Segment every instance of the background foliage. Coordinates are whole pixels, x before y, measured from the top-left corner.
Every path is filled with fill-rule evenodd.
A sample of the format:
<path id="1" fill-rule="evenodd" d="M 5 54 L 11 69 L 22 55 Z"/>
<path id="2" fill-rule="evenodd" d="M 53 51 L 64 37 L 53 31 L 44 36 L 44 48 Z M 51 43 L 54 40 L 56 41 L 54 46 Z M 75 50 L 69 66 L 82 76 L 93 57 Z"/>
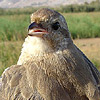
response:
<path id="1" fill-rule="evenodd" d="M 91 13 L 62 13 L 64 16 L 67 22 L 69 29 L 69 30 L 71 34 L 73 39 L 80 38 L 91 38 L 100 37 L 100 12 L 95 12 Z M 0 41 L 9 41 L 24 40 L 24 39 L 27 35 L 28 31 L 27 30 L 28 26 L 30 23 L 30 14 L 27 15 L 23 14 L 21 15 L 4 15 L 0 16 Z"/>
<path id="2" fill-rule="evenodd" d="M 30 23 L 30 16 L 33 12 L 37 10 L 39 8 L 34 8 L 30 7 L 32 8 L 24 8 L 8 9 L 4 9 L 0 8 L 0 76 L 4 69 L 16 63 L 20 54 L 20 53 L 22 46 L 21 46 L 24 40 L 27 35 L 28 31 L 27 30 L 28 26 Z M 71 34 L 73 39 L 88 38 L 93 38 L 100 37 L 100 3 L 98 0 L 89 4 L 85 2 L 85 4 L 83 5 L 76 5 L 62 6 L 58 8 L 51 8 L 58 11 L 63 14 L 67 22 L 69 29 L 69 30 Z M 100 67 L 100 63 L 99 59 L 97 62 L 94 55 L 94 59 L 93 60 L 91 59 L 94 64 L 99 68 Z"/>

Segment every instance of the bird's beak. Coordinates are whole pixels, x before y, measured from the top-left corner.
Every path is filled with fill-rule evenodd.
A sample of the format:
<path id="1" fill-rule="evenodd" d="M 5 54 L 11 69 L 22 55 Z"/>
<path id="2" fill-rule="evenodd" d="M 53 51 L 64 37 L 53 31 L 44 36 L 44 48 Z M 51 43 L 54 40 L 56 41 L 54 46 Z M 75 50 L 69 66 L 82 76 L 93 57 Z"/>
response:
<path id="1" fill-rule="evenodd" d="M 34 36 L 41 37 L 45 34 L 49 34 L 48 33 L 45 29 L 43 29 L 41 25 L 36 23 L 37 22 L 34 22 L 30 24 L 28 28 L 28 33 L 29 31 L 28 35 L 30 36 Z"/>

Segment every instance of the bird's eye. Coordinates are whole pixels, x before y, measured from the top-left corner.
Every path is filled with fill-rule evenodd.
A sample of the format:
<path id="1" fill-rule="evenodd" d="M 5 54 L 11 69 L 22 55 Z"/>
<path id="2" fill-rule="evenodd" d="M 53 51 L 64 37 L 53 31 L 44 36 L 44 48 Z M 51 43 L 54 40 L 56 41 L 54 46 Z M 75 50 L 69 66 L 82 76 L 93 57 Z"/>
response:
<path id="1" fill-rule="evenodd" d="M 52 24 L 52 29 L 57 30 L 58 30 L 60 26 L 59 22 L 56 22 Z"/>

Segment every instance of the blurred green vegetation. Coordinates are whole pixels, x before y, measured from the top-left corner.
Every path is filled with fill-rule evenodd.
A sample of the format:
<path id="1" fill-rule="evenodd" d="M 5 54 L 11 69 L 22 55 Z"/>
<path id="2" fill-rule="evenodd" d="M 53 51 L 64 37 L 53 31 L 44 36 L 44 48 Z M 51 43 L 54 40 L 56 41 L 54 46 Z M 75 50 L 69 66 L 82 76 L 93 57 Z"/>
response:
<path id="1" fill-rule="evenodd" d="M 68 25 L 69 29 L 69 30 L 71 33 L 73 39 L 80 38 L 93 38 L 100 37 L 100 12 L 94 12 L 92 13 L 66 13 L 62 14 L 64 15 Z"/>
<path id="2" fill-rule="evenodd" d="M 55 8 L 54 9 L 58 11 L 63 13 L 74 12 L 95 12 L 100 11 L 100 1 L 98 0 L 94 1 L 93 1 L 90 3 L 85 2 L 84 4 L 79 4 L 81 5 L 76 4 L 72 5 L 68 5 Z"/>
<path id="3" fill-rule="evenodd" d="M 6 68 L 11 66 L 12 65 L 16 64 L 18 60 L 19 56 L 21 52 L 22 45 L 22 41 L 13 42 L 15 41 L 11 42 L 0 42 L 0 77 L 2 73 Z"/>
<path id="4" fill-rule="evenodd" d="M 71 32 L 72 36 L 73 39 L 78 38 L 87 38 L 100 37 L 100 13 L 96 11 L 100 11 L 100 1 L 98 0 L 91 2 L 90 4 L 86 2 L 84 3 L 86 4 L 76 5 L 70 5 L 62 6 L 55 8 L 51 8 L 55 10 L 56 10 L 64 15 L 65 18 L 67 22 L 69 27 L 69 31 Z M 28 8 L 22 8 L 4 9 L 0 8 L 0 41 L 5 41 L 18 40 L 22 40 L 26 37 L 27 33 L 27 28 L 30 22 L 30 16 L 33 12 L 37 10 L 39 8 L 34 8 L 30 7 Z M 94 12 L 95 13 L 90 13 L 92 12 Z M 89 13 L 87 13 L 88 11 Z M 80 12 L 82 13 L 79 13 Z"/>
<path id="5" fill-rule="evenodd" d="M 100 37 L 100 12 L 93 12 L 89 13 L 62 13 L 64 16 L 67 22 L 69 29 L 69 30 L 71 34 L 73 39 L 80 38 L 91 38 Z M 0 41 L 9 41 L 24 40 L 24 39 L 27 35 L 28 32 L 27 29 L 30 22 L 30 14 L 24 14 L 20 15 L 4 15 L 0 16 Z"/>
<path id="6" fill-rule="evenodd" d="M 0 8 L 0 76 L 4 69 L 16 63 L 20 54 L 21 48 L 22 43 L 27 35 L 28 31 L 27 30 L 28 26 L 30 23 L 30 16 L 33 12 L 37 10 L 39 8 L 35 8 L 29 7 L 31 8 L 24 8 L 8 9 L 4 9 Z M 58 11 L 63 14 L 67 22 L 69 29 L 69 30 L 71 34 L 73 39 L 80 38 L 91 38 L 100 37 L 100 3 L 98 0 L 88 4 L 86 1 L 84 5 L 76 5 L 62 6 L 58 8 L 51 8 Z M 99 61 L 94 60 L 95 58 L 92 61 L 97 67 L 100 66 L 100 65 Z"/>
<path id="7" fill-rule="evenodd" d="M 99 60 L 95 60 L 95 58 L 90 60 L 92 61 L 92 63 L 96 66 L 99 71 L 100 71 L 100 61 Z"/>
<path id="8" fill-rule="evenodd" d="M 8 16 L 2 15 L 4 16 L 0 16 L 0 41 L 4 41 L 19 40 L 24 39 L 27 34 L 27 28 L 29 24 L 30 20 L 29 21 L 30 17 L 29 15 L 6 15 Z"/>
<path id="9" fill-rule="evenodd" d="M 62 13 L 75 12 L 96 12 L 100 11 L 100 0 L 95 0 L 97 1 L 93 1 L 90 3 L 86 2 L 83 4 L 78 5 L 78 4 L 69 5 L 61 6 L 53 8 L 51 8 L 55 10 Z M 14 8 L 6 9 L 0 8 L 0 15 L 16 15 L 14 14 L 18 15 L 25 14 L 26 15 L 27 14 L 28 15 L 32 13 L 41 7 L 26 7 L 24 8 Z M 50 8 L 52 7 L 48 7 Z"/>
<path id="10" fill-rule="evenodd" d="M 0 8 L 0 15 L 22 15 L 23 14 L 28 15 L 32 13 L 38 9 L 38 8 L 33 7 L 35 8 L 32 7 L 28 7 L 30 8 L 9 8 L 11 9 L 7 8 L 9 9 L 4 8 L 6 9 Z"/>

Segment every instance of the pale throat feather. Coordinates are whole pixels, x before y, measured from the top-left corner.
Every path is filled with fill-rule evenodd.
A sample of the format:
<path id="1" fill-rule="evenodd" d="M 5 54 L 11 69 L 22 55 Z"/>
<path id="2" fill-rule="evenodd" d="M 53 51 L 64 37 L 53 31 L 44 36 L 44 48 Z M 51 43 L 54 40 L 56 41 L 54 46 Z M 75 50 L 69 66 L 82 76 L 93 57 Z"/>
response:
<path id="1" fill-rule="evenodd" d="M 21 51 L 21 54 L 17 63 L 17 65 L 21 65 L 25 63 L 27 61 L 33 57 L 34 57 L 38 56 L 36 57 L 41 56 L 45 53 L 48 53 L 53 51 L 50 47 L 43 39 L 38 37 L 34 37 L 28 36 L 25 40 L 24 45 L 23 43 L 23 47 Z"/>

